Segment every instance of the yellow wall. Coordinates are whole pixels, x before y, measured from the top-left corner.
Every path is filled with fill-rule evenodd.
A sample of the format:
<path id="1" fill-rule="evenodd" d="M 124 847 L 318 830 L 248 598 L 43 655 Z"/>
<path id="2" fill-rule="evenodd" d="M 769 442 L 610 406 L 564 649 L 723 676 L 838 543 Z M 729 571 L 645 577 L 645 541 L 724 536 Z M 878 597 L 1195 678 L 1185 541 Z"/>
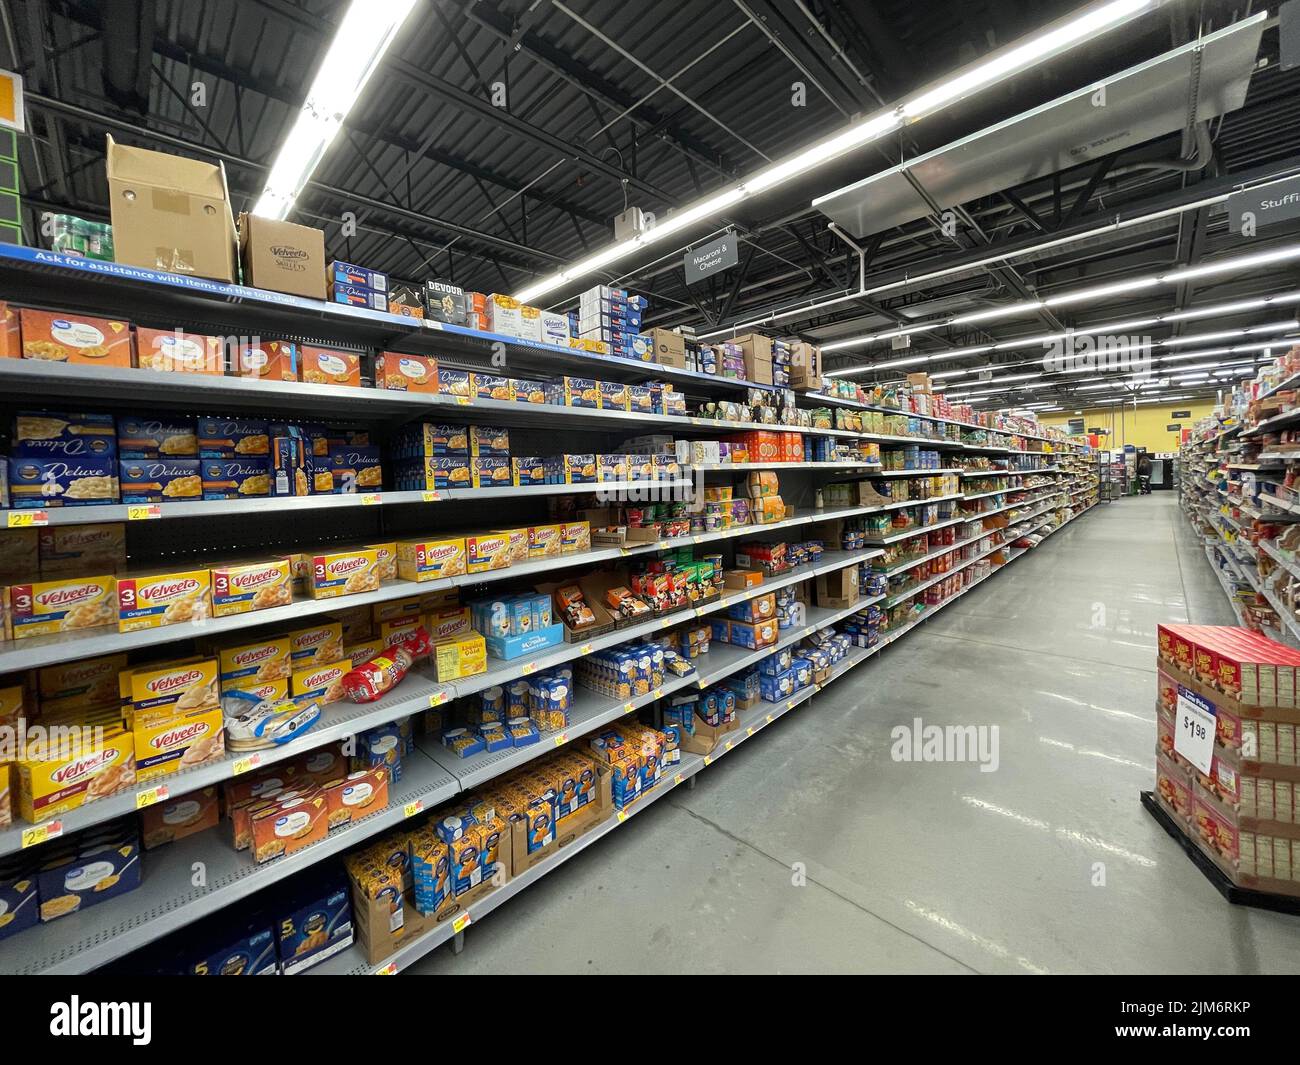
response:
<path id="1" fill-rule="evenodd" d="M 1099 436 L 1099 446 L 1105 449 L 1118 449 L 1128 444 L 1146 448 L 1150 453 L 1172 452 L 1178 449 L 1179 434 L 1166 429 L 1176 421 L 1189 430 L 1200 419 L 1209 415 L 1215 406 L 1211 401 L 1184 401 L 1168 404 L 1139 404 L 1135 410 L 1130 403 L 1121 410 L 1118 406 L 1082 410 L 1082 415 L 1076 415 L 1072 409 L 1040 416 L 1040 422 L 1065 429 L 1071 417 L 1083 417 L 1086 429 L 1097 427 L 1111 430 L 1110 434 Z M 1171 414 L 1175 410 L 1191 411 L 1191 418 L 1174 419 Z"/>

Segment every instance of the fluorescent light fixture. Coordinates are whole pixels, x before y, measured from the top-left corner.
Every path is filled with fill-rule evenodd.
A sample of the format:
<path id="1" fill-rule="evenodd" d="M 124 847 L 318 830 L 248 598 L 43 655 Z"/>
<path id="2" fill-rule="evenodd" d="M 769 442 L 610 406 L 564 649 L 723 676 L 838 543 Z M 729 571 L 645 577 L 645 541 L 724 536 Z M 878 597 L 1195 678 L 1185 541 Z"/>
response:
<path id="1" fill-rule="evenodd" d="M 686 226 L 716 214 L 730 204 L 787 183 L 806 172 L 882 138 L 904 125 L 1051 59 L 1116 28 L 1161 5 L 1165 0 L 1109 0 L 1067 17 L 1051 27 L 960 70 L 951 77 L 927 87 L 897 105 L 885 109 L 754 174 L 747 179 L 699 204 L 669 216 L 651 229 L 523 288 L 514 297 L 527 304 L 593 271 L 592 258 L 604 265 L 631 252 L 660 242 Z"/>
<path id="2" fill-rule="evenodd" d="M 1127 294 L 1133 291 L 1157 286 L 1161 282 L 1155 277 L 1149 277 L 1120 282 L 1078 290 L 1049 298 L 1043 301 L 1044 305 L 1050 308 L 1091 301 L 1118 294 Z"/>
<path id="3" fill-rule="evenodd" d="M 254 215 L 281 220 L 288 217 L 297 198 L 324 157 L 348 114 L 378 66 L 414 5 L 415 0 L 352 0 L 337 28 L 300 111 L 270 169 L 265 186 L 252 211 Z"/>

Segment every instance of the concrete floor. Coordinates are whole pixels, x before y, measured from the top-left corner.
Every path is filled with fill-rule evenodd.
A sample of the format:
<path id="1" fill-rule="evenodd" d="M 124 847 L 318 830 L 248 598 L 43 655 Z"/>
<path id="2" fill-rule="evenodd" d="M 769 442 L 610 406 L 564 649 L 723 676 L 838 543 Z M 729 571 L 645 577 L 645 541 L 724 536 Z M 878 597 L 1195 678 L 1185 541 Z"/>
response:
<path id="1" fill-rule="evenodd" d="M 1271 973 L 1300 970 L 1300 919 L 1227 905 L 1139 804 L 1138 792 L 1153 785 L 1156 623 L 1165 619 L 1231 624 L 1223 592 L 1169 492 L 1099 507 L 812 701 L 699 775 L 696 789 L 680 788 L 470 929 L 461 956 L 444 947 L 413 968 L 418 973 L 1065 972 Z M 989 773 L 970 763 L 893 761 L 890 730 L 917 717 L 925 723 L 999 726 L 999 766 Z M 806 886 L 794 886 L 796 862 L 806 871 Z"/>

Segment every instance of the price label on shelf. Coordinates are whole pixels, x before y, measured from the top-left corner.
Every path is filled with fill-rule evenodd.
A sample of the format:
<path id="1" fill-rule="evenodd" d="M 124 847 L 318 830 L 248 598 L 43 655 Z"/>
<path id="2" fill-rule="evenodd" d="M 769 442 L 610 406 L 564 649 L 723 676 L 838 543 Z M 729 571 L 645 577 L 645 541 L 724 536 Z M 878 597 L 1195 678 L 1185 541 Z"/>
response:
<path id="1" fill-rule="evenodd" d="M 580 646 L 580 654 L 584 656 L 591 654 L 594 649 L 594 645 L 591 643 L 586 643 Z"/>
<path id="2" fill-rule="evenodd" d="M 23 829 L 21 839 L 21 848 L 23 849 L 40 844 L 59 837 L 63 835 L 63 821 L 60 819 L 43 824 Z"/>
<path id="3" fill-rule="evenodd" d="M 1180 688 L 1177 696 L 1174 749 L 1203 773 L 1209 775 L 1212 767 L 1213 749 L 1216 732 L 1216 723 L 1213 705 L 1195 693 Z"/>
<path id="4" fill-rule="evenodd" d="M 418 799 L 406 804 L 403 809 L 403 817 L 410 818 L 415 816 L 422 812 L 424 808 L 424 804 L 422 799 Z"/>
<path id="5" fill-rule="evenodd" d="M 440 501 L 440 496 L 438 491 L 431 490 L 427 490 L 422 493 L 422 501 L 428 503 Z"/>
<path id="6" fill-rule="evenodd" d="M 28 528 L 48 525 L 48 511 L 43 510 L 10 511 L 7 516 L 7 528 Z"/>
<path id="7" fill-rule="evenodd" d="M 524 675 L 528 675 L 537 670 L 538 667 L 536 662 L 527 662 L 521 668 L 521 673 Z"/>
<path id="8" fill-rule="evenodd" d="M 755 729 L 751 726 L 747 726 L 747 735 L 750 736 L 754 735 Z"/>
<path id="9" fill-rule="evenodd" d="M 711 756 L 705 755 L 703 761 L 705 766 L 711 765 L 713 760 Z"/>
<path id="10" fill-rule="evenodd" d="M 472 399 L 468 396 L 456 396 L 455 398 L 457 405 L 470 405 Z"/>
<path id="11" fill-rule="evenodd" d="M 159 504 L 151 504 L 149 505 L 130 505 L 127 509 L 127 517 L 129 521 L 150 520 L 161 518 L 161 509 Z"/>
<path id="12" fill-rule="evenodd" d="M 654 699 L 659 699 L 663 697 L 663 692 L 662 688 L 655 688 L 652 693 Z"/>
<path id="13" fill-rule="evenodd" d="M 766 722 L 770 724 L 773 720 L 772 714 L 768 713 L 766 716 Z"/>
<path id="14" fill-rule="evenodd" d="M 626 810 L 619 810 L 617 813 L 617 819 L 620 824 L 626 821 L 629 815 Z"/>
<path id="15" fill-rule="evenodd" d="M 449 701 L 451 696 L 449 690 L 441 690 L 434 693 L 429 696 L 429 707 L 434 708 L 442 705 Z"/>
<path id="16" fill-rule="evenodd" d="M 792 710 L 796 704 L 794 700 L 792 699 L 787 702 L 787 710 Z"/>
<path id="17" fill-rule="evenodd" d="M 137 792 L 136 805 L 137 810 L 145 808 L 166 800 L 170 794 L 167 785 L 159 785 Z"/>
<path id="18" fill-rule="evenodd" d="M 729 752 L 732 748 L 732 741 L 726 739 L 725 744 L 725 749 Z"/>
<path id="19" fill-rule="evenodd" d="M 261 764 L 261 754 L 257 753 L 236 759 L 232 765 L 232 775 L 237 776 L 248 772 L 257 767 Z"/>
<path id="20" fill-rule="evenodd" d="M 684 779 L 682 773 L 676 773 L 674 777 L 674 785 L 678 785 L 682 783 Z"/>
<path id="21" fill-rule="evenodd" d="M 624 704 L 623 711 L 625 713 L 632 712 L 635 708 L 634 701 L 629 701 Z"/>
<path id="22" fill-rule="evenodd" d="M 561 733 L 554 738 L 554 745 L 557 747 L 563 746 L 568 740 L 567 733 Z"/>
<path id="23" fill-rule="evenodd" d="M 381 976 L 391 976 L 397 974 L 398 968 L 396 960 L 393 960 L 375 971 L 374 975 Z"/>
<path id="24" fill-rule="evenodd" d="M 666 629 L 672 625 L 675 619 L 670 617 L 666 617 L 661 620 L 660 625 L 659 624 L 660 629 Z"/>
<path id="25" fill-rule="evenodd" d="M 452 927 L 455 934 L 462 932 L 472 921 L 472 917 L 469 911 L 464 911 L 453 920 Z"/>
<path id="26" fill-rule="evenodd" d="M 361 505 L 376 505 L 382 502 L 382 493 L 365 493 L 361 495 L 360 501 Z"/>

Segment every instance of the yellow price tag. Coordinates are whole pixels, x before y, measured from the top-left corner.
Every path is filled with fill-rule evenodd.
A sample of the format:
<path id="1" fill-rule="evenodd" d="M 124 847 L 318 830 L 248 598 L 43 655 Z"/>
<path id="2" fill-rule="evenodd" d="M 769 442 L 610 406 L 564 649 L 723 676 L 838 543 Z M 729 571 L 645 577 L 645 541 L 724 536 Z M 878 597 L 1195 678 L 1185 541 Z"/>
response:
<path id="1" fill-rule="evenodd" d="M 427 502 L 436 502 L 440 501 L 440 496 L 438 491 L 427 490 L 422 493 L 422 501 Z"/>
<path id="2" fill-rule="evenodd" d="M 375 971 L 374 975 L 381 976 L 389 976 L 396 975 L 398 971 L 397 962 L 394 960 L 379 969 Z"/>
<path id="3" fill-rule="evenodd" d="M 457 396 L 455 397 L 457 405 L 470 405 L 472 399 L 468 396 Z"/>
<path id="4" fill-rule="evenodd" d="M 729 739 L 725 743 L 725 749 L 729 752 L 732 748 L 732 743 Z"/>
<path id="5" fill-rule="evenodd" d="M 559 747 L 567 743 L 568 738 L 566 733 L 562 733 L 554 738 L 554 746 Z"/>
<path id="6" fill-rule="evenodd" d="M 668 540 L 662 540 L 658 542 L 657 547 L 660 550 L 665 550 L 670 549 L 671 545 Z"/>
<path id="7" fill-rule="evenodd" d="M 747 733 L 750 737 L 751 736 L 753 735 L 755 730 L 751 727 L 747 727 Z"/>
<path id="8" fill-rule="evenodd" d="M 713 760 L 711 756 L 706 755 L 704 758 L 704 765 L 707 766 L 711 765 Z"/>
<path id="9" fill-rule="evenodd" d="M 663 693 L 662 688 L 655 688 L 652 693 L 652 694 L 655 699 L 659 699 L 663 697 Z"/>
<path id="10" fill-rule="evenodd" d="M 472 917 L 469 911 L 465 911 L 454 919 L 452 924 L 453 932 L 458 934 L 464 930 L 472 921 Z"/>
<path id="11" fill-rule="evenodd" d="M 237 776 L 248 772 L 257 767 L 261 764 L 261 753 L 243 757 L 235 760 L 232 765 L 232 775 Z"/>
<path id="12" fill-rule="evenodd" d="M 432 708 L 442 705 L 449 701 L 451 693 L 447 690 L 441 690 L 430 695 L 429 700 L 429 706 Z"/>
<path id="13" fill-rule="evenodd" d="M 418 799 L 406 804 L 403 809 L 403 817 L 410 818 L 415 816 L 422 812 L 424 808 L 423 800 Z"/>
<path id="14" fill-rule="evenodd" d="M 624 704 L 624 713 L 632 712 L 635 708 L 633 701 L 629 701 Z"/>
<path id="15" fill-rule="evenodd" d="M 695 608 L 695 616 L 698 618 L 703 617 L 706 612 L 704 608 Z"/>
<path id="16" fill-rule="evenodd" d="M 693 535 L 692 539 L 695 544 L 700 544 L 705 541 L 705 537 L 698 535 Z"/>
<path id="17" fill-rule="evenodd" d="M 674 623 L 674 619 L 670 617 L 667 617 L 662 619 L 659 626 L 661 629 L 665 629 L 669 627 Z"/>
<path id="18" fill-rule="evenodd" d="M 787 710 L 793 709 L 795 705 L 795 701 L 793 699 L 787 702 Z"/>
<path id="19" fill-rule="evenodd" d="M 128 510 L 127 517 L 129 521 L 147 520 L 158 519 L 161 515 L 161 510 L 159 504 L 151 504 L 149 505 L 134 505 L 128 506 Z"/>
<path id="20" fill-rule="evenodd" d="M 48 525 L 48 512 L 44 510 L 27 510 L 25 511 L 10 511 L 7 516 L 7 528 L 24 528 Z"/>
<path id="21" fill-rule="evenodd" d="M 682 773 L 677 773 L 674 777 L 674 784 L 678 785 L 682 783 L 684 779 Z"/>
<path id="22" fill-rule="evenodd" d="M 591 643 L 586 643 L 580 646 L 580 654 L 584 656 L 592 653 L 594 649 L 594 645 Z"/>
<path id="23" fill-rule="evenodd" d="M 521 674 L 526 675 L 532 673 L 538 668 L 536 662 L 527 662 L 521 668 Z"/>
<path id="24" fill-rule="evenodd" d="M 376 505 L 382 502 L 382 493 L 363 493 L 360 499 L 361 505 Z"/>
<path id="25" fill-rule="evenodd" d="M 63 823 L 61 819 L 24 829 L 21 838 L 21 848 L 25 849 L 59 837 L 63 834 Z"/>
<path id="26" fill-rule="evenodd" d="M 772 714 L 768 713 L 766 716 L 766 722 L 770 724 L 773 720 Z"/>
<path id="27" fill-rule="evenodd" d="M 621 810 L 617 812 L 617 820 L 621 823 L 627 820 L 628 815 L 625 811 Z"/>
<path id="28" fill-rule="evenodd" d="M 168 785 L 158 785 L 139 792 L 136 797 L 136 806 L 137 810 L 145 808 L 167 799 L 169 795 Z"/>

